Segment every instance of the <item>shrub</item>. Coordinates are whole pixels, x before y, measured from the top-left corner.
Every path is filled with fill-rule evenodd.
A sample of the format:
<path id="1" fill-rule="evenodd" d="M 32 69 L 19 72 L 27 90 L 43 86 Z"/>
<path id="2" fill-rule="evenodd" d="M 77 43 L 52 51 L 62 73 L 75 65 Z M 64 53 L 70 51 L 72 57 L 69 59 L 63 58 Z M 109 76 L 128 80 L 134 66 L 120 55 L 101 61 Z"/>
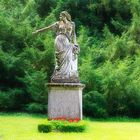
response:
<path id="1" fill-rule="evenodd" d="M 140 85 L 139 82 L 138 82 L 134 80 L 132 82 L 131 80 L 130 86 L 129 84 L 126 88 L 126 93 L 127 91 L 125 99 L 125 105 L 127 105 L 128 109 L 128 116 L 133 117 L 140 117 L 140 88 L 139 90 Z"/>
<path id="2" fill-rule="evenodd" d="M 38 128 L 39 132 L 45 132 L 47 133 L 52 131 L 61 132 L 84 132 L 86 128 L 86 124 L 82 121 L 83 122 L 76 122 L 62 121 L 58 121 L 54 120 L 49 122 L 47 123 L 49 124 L 42 124 L 38 125 Z"/>
<path id="3" fill-rule="evenodd" d="M 31 113 L 42 113 L 46 112 L 47 108 L 47 106 L 42 104 L 36 103 L 29 103 L 31 104 L 27 104 L 25 108 L 25 110 Z"/>
<path id="4" fill-rule="evenodd" d="M 47 93 L 45 85 L 46 81 L 46 72 L 45 74 L 44 70 L 34 71 L 34 70 L 30 72 L 26 72 L 26 74 L 24 78 L 22 78 L 22 80 L 26 86 L 27 92 L 30 94 L 31 98 L 34 102 L 38 102 L 42 103 L 46 102 L 47 98 L 46 92 Z"/>
<path id="5" fill-rule="evenodd" d="M 107 117 L 106 105 L 106 101 L 104 95 L 103 95 L 100 93 L 96 91 L 92 91 L 87 93 L 84 95 L 84 102 L 83 106 L 84 105 L 83 107 L 85 115 L 91 116 L 94 117 L 99 117 L 97 118 L 105 117 L 103 118 Z"/>
<path id="6" fill-rule="evenodd" d="M 59 130 L 60 131 L 62 126 L 64 122 L 55 120 L 53 120 L 49 122 L 53 125 L 53 127 L 54 129 L 58 131 Z"/>
<path id="7" fill-rule="evenodd" d="M 64 123 L 66 124 L 61 124 L 59 128 L 58 126 L 58 130 L 61 132 L 81 132 L 85 131 L 85 127 L 86 128 L 85 124 L 79 123 Z"/>
<path id="8" fill-rule="evenodd" d="M 51 132 L 53 127 L 52 124 L 42 124 L 38 125 L 38 131 L 41 132 L 46 133 Z"/>
<path id="9" fill-rule="evenodd" d="M 24 92 L 23 90 L 19 89 L 10 89 L 6 91 L 0 91 L 0 110 L 5 111 L 13 111 L 21 109 L 23 105 L 27 102 L 28 98 L 28 97 Z"/>

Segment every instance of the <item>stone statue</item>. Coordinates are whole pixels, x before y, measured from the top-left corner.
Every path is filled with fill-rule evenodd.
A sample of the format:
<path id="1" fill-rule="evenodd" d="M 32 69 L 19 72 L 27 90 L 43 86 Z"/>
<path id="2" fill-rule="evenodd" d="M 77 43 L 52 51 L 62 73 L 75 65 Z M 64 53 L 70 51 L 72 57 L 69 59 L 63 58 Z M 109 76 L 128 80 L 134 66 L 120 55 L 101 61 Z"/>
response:
<path id="1" fill-rule="evenodd" d="M 34 33 L 33 31 L 33 35 L 42 32 L 47 31 L 50 29 L 56 32 L 55 45 L 55 57 L 56 61 L 55 68 L 53 74 L 51 78 L 51 82 L 56 83 L 79 83 L 78 73 L 77 66 L 77 54 L 79 53 L 80 49 L 78 45 L 76 40 L 75 27 L 75 23 L 71 21 L 71 17 L 69 13 L 66 11 L 62 11 L 60 14 L 60 20 L 49 26 L 35 31 Z"/>

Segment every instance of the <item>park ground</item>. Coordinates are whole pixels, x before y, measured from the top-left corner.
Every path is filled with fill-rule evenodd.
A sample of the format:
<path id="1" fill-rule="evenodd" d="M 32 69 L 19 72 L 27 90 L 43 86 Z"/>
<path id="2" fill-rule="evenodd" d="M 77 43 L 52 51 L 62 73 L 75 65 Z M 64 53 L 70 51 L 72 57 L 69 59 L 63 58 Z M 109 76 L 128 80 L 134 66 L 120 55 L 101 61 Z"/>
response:
<path id="1" fill-rule="evenodd" d="M 87 123 L 88 127 L 86 131 L 82 133 L 62 133 L 58 132 L 44 133 L 39 133 L 37 129 L 37 125 L 43 122 L 47 121 L 47 119 L 45 115 L 35 115 L 23 113 L 0 113 L 0 140 L 140 140 L 140 119 L 119 118 L 108 119 L 104 120 L 98 120 L 85 118 L 84 121 Z"/>

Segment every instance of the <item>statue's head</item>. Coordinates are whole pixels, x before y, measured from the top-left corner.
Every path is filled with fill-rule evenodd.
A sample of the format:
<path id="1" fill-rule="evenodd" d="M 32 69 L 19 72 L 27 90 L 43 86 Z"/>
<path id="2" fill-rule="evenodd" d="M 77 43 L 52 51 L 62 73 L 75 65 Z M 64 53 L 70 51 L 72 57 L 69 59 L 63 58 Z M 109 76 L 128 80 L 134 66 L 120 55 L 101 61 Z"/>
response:
<path id="1" fill-rule="evenodd" d="M 60 14 L 60 20 L 64 20 L 62 19 L 65 18 L 69 21 L 71 21 L 71 15 L 66 11 L 62 11 Z"/>

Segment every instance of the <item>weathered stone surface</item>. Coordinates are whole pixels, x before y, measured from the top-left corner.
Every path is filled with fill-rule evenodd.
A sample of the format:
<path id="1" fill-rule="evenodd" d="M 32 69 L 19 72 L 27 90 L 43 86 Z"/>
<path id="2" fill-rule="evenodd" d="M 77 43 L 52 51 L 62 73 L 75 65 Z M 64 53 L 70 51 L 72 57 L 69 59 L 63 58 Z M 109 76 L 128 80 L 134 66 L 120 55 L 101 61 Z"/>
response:
<path id="1" fill-rule="evenodd" d="M 48 86 L 49 90 L 48 101 L 48 118 L 50 119 L 64 117 L 69 119 L 72 118 L 78 118 L 82 119 L 82 91 L 84 87 L 84 85 L 79 83 L 49 83 Z"/>
<path id="2" fill-rule="evenodd" d="M 80 51 L 80 48 L 76 41 L 75 24 L 71 19 L 71 15 L 66 11 L 62 11 L 60 14 L 60 20 L 55 22 L 52 24 L 48 26 L 38 30 L 32 33 L 33 35 L 50 30 L 54 31 L 56 33 L 56 37 L 54 42 L 55 52 L 55 68 L 53 73 L 51 77 L 51 82 L 58 83 L 79 83 L 79 77 L 77 63 L 78 65 L 78 55 Z"/>

